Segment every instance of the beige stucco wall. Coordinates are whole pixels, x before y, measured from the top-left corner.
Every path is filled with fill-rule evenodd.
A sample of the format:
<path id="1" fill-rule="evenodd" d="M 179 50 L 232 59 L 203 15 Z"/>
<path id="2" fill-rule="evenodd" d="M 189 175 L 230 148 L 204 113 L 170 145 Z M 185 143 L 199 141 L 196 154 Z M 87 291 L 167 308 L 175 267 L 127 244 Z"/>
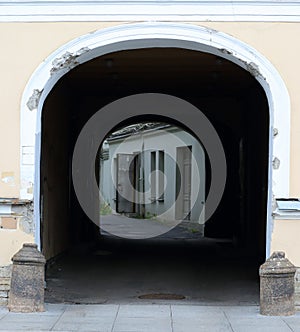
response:
<path id="1" fill-rule="evenodd" d="M 0 104 L 0 121 L 1 125 L 0 138 L 0 197 L 18 197 L 20 186 L 20 155 L 19 145 L 20 139 L 20 104 L 23 91 L 26 84 L 33 72 L 44 59 L 51 53 L 62 45 L 75 38 L 81 35 L 113 24 L 85 23 L 57 23 L 35 24 L 25 23 L 21 24 L 11 23 L 0 23 L 0 41 L 1 45 L 0 60 L 0 89 L 1 93 Z"/>
<path id="2" fill-rule="evenodd" d="M 1 128 L 0 137 L 1 141 L 0 148 L 0 155 L 3 156 L 0 161 L 0 197 L 18 197 L 19 189 L 19 112 L 21 96 L 27 81 L 39 64 L 52 52 L 62 45 L 75 38 L 95 30 L 122 23 L 71 23 L 0 23 L 0 39 L 2 51 L 0 55 L 0 68 L 1 74 L 0 81 L 1 93 L 0 104 Z M 300 53 L 300 46 L 298 42 L 300 30 L 300 24 L 294 23 L 244 23 L 197 23 L 229 34 L 249 44 L 269 59 L 278 70 L 286 84 L 291 98 L 291 122 L 292 126 L 291 133 L 291 196 L 300 196 L 300 153 L 300 127 L 296 124 L 300 123 L 300 95 L 298 91 L 298 75 L 300 68 L 298 57 Z M 4 178 L 8 178 L 8 182 L 1 181 Z"/>
<path id="3" fill-rule="evenodd" d="M 0 266 L 4 266 L 8 265 L 12 263 L 11 260 L 12 256 L 22 247 L 23 243 L 31 243 L 35 242 L 33 236 L 25 233 L 21 230 L 19 229 L 15 229 L 17 230 L 1 230 L 0 233 Z"/>
<path id="4" fill-rule="evenodd" d="M 300 220 L 284 220 L 280 219 L 274 221 L 274 226 L 272 235 L 271 252 L 278 251 L 283 251 L 286 253 L 286 257 L 295 265 L 300 268 L 300 247 L 299 243 L 300 225 Z"/>
<path id="5" fill-rule="evenodd" d="M 291 158 L 290 181 L 290 197 L 300 197 L 300 175 L 299 171 L 300 167 L 300 105 L 299 82 L 300 63 L 297 61 L 300 50 L 300 44 L 297 35 L 300 31 L 300 24 L 294 23 L 232 23 L 228 24 L 220 23 L 207 24 L 217 30 L 225 32 L 251 45 L 267 58 L 273 64 L 280 74 L 286 84 L 291 100 Z"/>
<path id="6" fill-rule="evenodd" d="M 20 139 L 20 101 L 25 86 L 32 73 L 46 57 L 60 46 L 77 37 L 95 30 L 122 23 L 97 23 L 71 22 L 69 23 L 0 23 L 0 40 L 1 44 L 0 61 L 0 89 L 1 93 L 0 104 L 0 119 L 1 123 L 0 140 L 0 197 L 18 197 L 20 184 L 19 169 Z M 299 83 L 300 64 L 298 60 L 300 52 L 299 36 L 300 32 L 300 24 L 294 23 L 197 23 L 201 25 L 206 26 L 229 34 L 249 44 L 270 60 L 280 73 L 287 86 L 291 99 L 291 177 L 290 196 L 300 196 L 300 104 Z M 18 250 L 21 242 L 29 241 L 27 236 L 20 231 L 10 232 L 0 229 L 0 242 L 1 256 L 0 265 L 9 262 L 12 253 Z M 285 228 L 285 235 L 280 237 L 280 241 L 286 241 L 286 245 L 290 244 L 289 237 L 293 238 L 296 234 L 295 229 L 297 222 L 284 223 L 291 228 Z M 289 256 L 296 264 L 300 265 L 297 254 L 300 258 L 300 244 L 295 241 L 294 245 L 289 245 Z M 276 222 L 274 230 L 272 246 L 278 243 L 277 231 L 282 225 Z M 11 249 L 3 250 L 3 246 Z"/>

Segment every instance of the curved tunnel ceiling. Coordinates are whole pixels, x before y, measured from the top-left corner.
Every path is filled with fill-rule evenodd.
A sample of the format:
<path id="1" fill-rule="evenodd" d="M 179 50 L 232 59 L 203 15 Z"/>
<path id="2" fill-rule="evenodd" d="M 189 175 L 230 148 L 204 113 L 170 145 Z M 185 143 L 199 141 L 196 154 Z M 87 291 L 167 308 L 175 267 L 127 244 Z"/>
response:
<path id="1" fill-rule="evenodd" d="M 68 81 L 68 86 L 75 92 L 86 90 L 100 94 L 114 94 L 121 90 L 123 95 L 141 92 L 158 92 L 182 94 L 209 96 L 216 94 L 229 95 L 242 93 L 253 87 L 261 87 L 251 74 L 237 65 L 227 60 L 211 54 L 183 49 L 175 48 L 148 48 L 146 49 L 141 49 L 115 52 L 96 58 L 71 70 L 63 79 Z"/>

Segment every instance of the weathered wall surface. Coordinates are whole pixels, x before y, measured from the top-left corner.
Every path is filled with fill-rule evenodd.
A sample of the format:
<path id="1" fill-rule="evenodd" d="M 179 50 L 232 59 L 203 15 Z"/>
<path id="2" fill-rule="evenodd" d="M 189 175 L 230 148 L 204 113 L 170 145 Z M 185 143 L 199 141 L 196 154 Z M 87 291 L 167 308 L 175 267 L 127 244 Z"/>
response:
<path id="1" fill-rule="evenodd" d="M 0 54 L 0 86 L 1 90 L 0 107 L 1 126 L 0 137 L 0 198 L 19 198 L 20 184 L 20 102 L 25 85 L 33 72 L 46 57 L 62 45 L 75 38 L 92 31 L 115 25 L 120 23 L 97 23 L 72 22 L 68 23 L 0 23 L 0 39 L 2 52 Z M 300 31 L 300 24 L 294 23 L 197 23 L 201 25 L 206 26 L 229 34 L 247 43 L 256 49 L 272 62 L 279 72 L 285 82 L 291 97 L 291 171 L 290 175 L 291 181 L 290 196 L 300 196 L 300 153 L 300 102 L 298 73 L 300 72 L 300 64 L 298 60 L 300 52 L 300 46 L 298 42 Z M 1 250 L 0 265 L 8 265 L 12 256 L 20 247 L 22 242 L 33 241 L 33 234 L 28 235 L 21 229 L 10 230 L 0 229 Z M 300 224 L 300 221 L 294 221 L 286 231 L 286 236 L 282 236 L 278 243 L 276 233 L 279 226 L 275 224 L 272 246 L 281 250 L 288 243 L 295 233 L 294 226 Z M 300 245 L 298 241 L 288 248 L 287 257 L 292 260 L 294 264 L 299 265 Z M 283 241 L 287 241 L 284 245 Z"/>
<path id="2" fill-rule="evenodd" d="M 65 43 L 81 35 L 97 29 L 100 29 L 110 24 L 83 23 L 75 24 L 51 23 L 43 24 L 16 24 L 12 23 L 6 24 L 2 23 L 0 26 L 0 39 L 2 51 L 0 55 L 0 70 L 1 74 L 0 81 L 1 92 L 0 105 L 1 133 L 0 155 L 2 156 L 0 160 L 0 197 L 18 197 L 20 186 L 20 170 L 19 166 L 20 162 L 20 104 L 23 91 L 26 84 L 32 74 L 39 64 L 44 61 L 47 56 Z"/>
<path id="3" fill-rule="evenodd" d="M 2 74 L 0 80 L 2 95 L 0 102 L 0 112 L 2 127 L 0 138 L 6 143 L 0 145 L 0 154 L 6 158 L 1 158 L 0 169 L 0 197 L 18 197 L 20 184 L 19 173 L 19 115 L 20 103 L 23 90 L 30 76 L 37 67 L 48 55 L 67 42 L 82 35 L 105 27 L 115 25 L 119 23 L 84 23 L 0 23 L 0 40 L 4 50 L 0 55 L 0 69 Z M 300 44 L 296 42 L 300 31 L 300 24 L 294 23 L 197 23 L 201 25 L 206 26 L 229 34 L 249 44 L 269 59 L 279 72 L 286 84 L 291 97 L 292 118 L 291 143 L 291 196 L 300 196 L 300 177 L 298 170 L 300 166 L 300 155 L 292 151 L 299 151 L 300 131 L 296 124 L 300 122 L 300 96 L 298 92 L 298 77 L 294 74 L 299 72 L 300 66 L 298 59 L 298 55 L 300 51 Z"/>
<path id="4" fill-rule="evenodd" d="M 30 243 L 34 241 L 33 234 L 33 226 L 30 212 L 31 208 L 25 204 L 12 207 L 12 215 L 1 216 L 0 219 L 0 305 L 6 305 L 7 303 L 10 286 L 11 266 L 11 258 L 22 246 L 26 242 Z"/>

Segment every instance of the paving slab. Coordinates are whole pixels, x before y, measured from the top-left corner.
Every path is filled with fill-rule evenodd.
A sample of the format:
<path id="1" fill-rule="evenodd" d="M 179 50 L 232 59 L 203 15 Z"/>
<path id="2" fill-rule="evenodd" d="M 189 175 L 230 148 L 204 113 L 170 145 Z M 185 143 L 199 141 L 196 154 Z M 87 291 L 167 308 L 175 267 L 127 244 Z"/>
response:
<path id="1" fill-rule="evenodd" d="M 57 304 L 53 305 L 45 305 L 45 312 L 35 313 L 20 313 L 10 312 L 6 309 L 3 311 L 7 313 L 0 321 L 0 330 L 3 331 L 7 330 L 20 331 L 28 331 L 26 330 L 35 331 L 47 331 L 51 329 L 65 310 L 67 306 L 61 304 Z"/>
<path id="2" fill-rule="evenodd" d="M 29 331 L 34 330 L 47 331 L 51 329 L 56 322 L 60 316 L 60 314 L 44 314 L 40 313 L 30 314 L 8 313 L 0 322 L 0 331 L 7 330 L 11 330 L 15 331 L 16 330 Z"/>
<path id="3" fill-rule="evenodd" d="M 296 315 L 286 317 L 282 317 L 282 319 L 290 328 L 292 330 L 295 332 L 300 332 L 300 311 L 299 311 L 294 314 Z"/>
<path id="4" fill-rule="evenodd" d="M 116 315 L 119 309 L 119 305 L 67 305 L 62 317 L 63 318 L 71 318 L 90 317 L 97 316 L 95 317 L 115 318 Z"/>
<path id="5" fill-rule="evenodd" d="M 233 332 L 233 331 L 229 323 L 225 320 L 221 321 L 206 320 L 200 321 L 202 320 L 196 320 L 182 319 L 181 321 L 177 321 L 173 322 L 173 332 L 208 332 L 206 331 L 212 332 L 216 331 L 221 332 Z"/>
<path id="6" fill-rule="evenodd" d="M 5 316 L 8 314 L 8 309 L 4 307 L 0 307 L 0 320 Z"/>
<path id="7" fill-rule="evenodd" d="M 171 306 L 172 314 L 172 323 L 174 332 L 183 332 L 187 331 L 192 332 L 201 331 L 199 332 L 209 331 L 232 332 L 231 327 L 224 313 L 220 307 L 200 306 Z"/>
<path id="8" fill-rule="evenodd" d="M 114 325 L 113 332 L 138 332 L 143 331 L 148 332 L 164 331 L 168 332 L 168 331 L 172 332 L 171 317 L 171 310 L 169 305 L 121 305 Z"/>
<path id="9" fill-rule="evenodd" d="M 178 319 L 184 318 L 197 319 L 210 318 L 218 316 L 224 317 L 224 316 L 222 308 L 213 306 L 206 306 L 186 305 L 171 305 L 172 315 L 173 319 L 179 318 Z"/>
<path id="10" fill-rule="evenodd" d="M 224 313 L 228 319 L 234 332 L 248 332 L 252 331 L 265 332 L 271 331 L 276 332 L 291 332 L 290 328 L 281 317 L 277 316 L 266 316 L 260 315 L 259 311 L 259 307 L 255 306 L 250 306 L 248 307 L 223 307 Z"/>
<path id="11" fill-rule="evenodd" d="M 97 331 L 98 332 L 111 332 L 112 330 L 113 322 L 109 322 L 105 320 L 89 320 L 87 319 L 83 321 L 78 321 L 76 320 L 72 322 L 73 321 L 66 321 L 60 322 L 54 326 L 51 330 L 52 331 L 69 331 L 71 332 L 76 331 L 93 332 Z"/>
<path id="12" fill-rule="evenodd" d="M 122 332 L 204 332 L 270 332 L 300 332 L 300 311 L 293 316 L 285 317 L 273 317 L 259 315 L 259 306 L 215 306 L 166 304 L 160 305 L 152 304 L 98 305 L 86 305 L 46 304 L 46 312 L 40 313 L 12 313 L 5 309 L 0 309 L 0 331 L 61 331 L 71 332 L 75 331 Z"/>
<path id="13" fill-rule="evenodd" d="M 282 321 L 280 324 L 270 323 L 262 325 L 254 320 L 251 322 L 244 323 L 246 322 L 244 322 L 238 325 L 234 324 L 231 325 L 234 332 L 284 332 L 290 332 L 294 331 L 292 330 Z"/>
<path id="14" fill-rule="evenodd" d="M 170 319 L 171 311 L 169 310 L 171 310 L 169 305 L 150 305 L 146 304 L 148 305 L 121 305 L 119 309 L 118 316 L 118 318 L 125 318 L 123 317 L 130 318 L 166 318 Z"/>
<path id="15" fill-rule="evenodd" d="M 155 332 L 161 331 L 166 332 L 172 332 L 172 328 L 171 321 L 170 317 L 166 318 L 144 317 L 139 317 L 120 318 L 118 316 L 114 325 L 113 332 Z"/>
<path id="16" fill-rule="evenodd" d="M 264 316 L 260 315 L 260 310 L 259 306 L 223 306 L 219 308 L 221 308 L 224 313 L 225 311 L 225 313 L 228 318 L 243 317 L 261 317 L 263 318 L 268 316 Z"/>
<path id="17" fill-rule="evenodd" d="M 119 306 L 117 305 L 69 305 L 59 319 L 55 324 L 52 329 L 54 331 L 96 331 L 100 332 L 112 331 L 113 324 L 116 318 Z"/>

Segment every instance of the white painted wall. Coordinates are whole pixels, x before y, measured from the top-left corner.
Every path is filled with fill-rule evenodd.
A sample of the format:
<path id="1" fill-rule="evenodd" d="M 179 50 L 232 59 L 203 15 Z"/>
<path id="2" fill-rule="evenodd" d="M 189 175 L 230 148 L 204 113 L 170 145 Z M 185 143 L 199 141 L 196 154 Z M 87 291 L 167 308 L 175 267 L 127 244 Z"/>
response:
<path id="1" fill-rule="evenodd" d="M 177 148 L 184 146 L 192 146 L 192 162 L 191 166 L 192 172 L 191 195 L 191 220 L 200 224 L 204 224 L 204 211 L 202 212 L 203 203 L 205 200 L 205 154 L 203 149 L 199 142 L 190 134 L 178 128 L 171 127 L 167 129 L 144 132 L 130 136 L 123 140 L 122 139 L 114 140 L 109 143 L 109 160 L 104 161 L 103 196 L 108 198 L 110 206 L 116 211 L 115 201 L 117 184 L 112 181 L 116 179 L 116 170 L 114 161 L 119 153 L 130 154 L 137 152 L 145 151 L 145 172 L 146 192 L 145 196 L 146 210 L 164 220 L 175 220 L 176 173 L 176 168 Z M 165 171 L 166 177 L 165 185 L 164 202 L 157 202 L 151 203 L 150 178 L 147 176 L 151 173 L 150 166 L 150 151 L 164 151 L 165 155 Z"/>

